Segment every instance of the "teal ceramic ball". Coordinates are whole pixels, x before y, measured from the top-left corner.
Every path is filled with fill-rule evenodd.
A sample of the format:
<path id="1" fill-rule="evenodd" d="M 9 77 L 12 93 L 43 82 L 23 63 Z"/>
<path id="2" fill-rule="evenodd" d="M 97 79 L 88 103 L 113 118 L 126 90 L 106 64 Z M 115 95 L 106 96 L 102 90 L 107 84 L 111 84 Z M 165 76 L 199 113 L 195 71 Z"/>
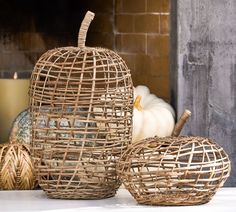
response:
<path id="1" fill-rule="evenodd" d="M 24 144 L 31 145 L 31 133 L 32 125 L 30 117 L 30 113 L 29 109 L 25 109 L 27 110 L 22 111 L 16 118 L 13 123 L 10 136 L 10 141 L 14 140 L 20 143 Z M 55 120 L 50 120 L 49 123 L 48 123 L 48 119 L 46 116 L 42 116 L 35 124 L 40 128 L 44 128 L 47 126 L 47 122 L 49 127 L 56 130 L 57 128 L 58 122 L 57 124 Z M 59 125 L 60 129 L 68 129 L 70 126 L 70 122 L 73 121 L 65 118 L 61 118 L 63 119 L 59 120 Z M 86 123 L 80 122 L 79 118 L 75 121 L 75 127 L 80 128 L 80 127 L 84 127 Z M 71 134 L 67 133 L 61 133 L 60 136 L 62 138 L 66 138 L 68 139 Z M 82 138 L 85 136 L 79 133 L 74 133 L 74 138 Z M 52 129 L 49 135 L 46 135 L 51 137 L 49 138 L 56 138 L 56 133 L 54 133 Z M 87 135 L 87 138 L 95 138 L 95 135 L 91 133 Z M 96 127 L 96 123 L 89 123 L 88 125 L 92 127 Z M 80 144 L 79 140 L 78 142 L 77 140 L 76 145 L 80 145 Z M 87 110 L 82 108 L 81 111 L 85 111 Z M 41 135 L 42 137 L 43 135 L 43 131 Z M 87 145 L 92 145 L 91 143 Z M 43 111 L 46 112 L 48 111 Z"/>

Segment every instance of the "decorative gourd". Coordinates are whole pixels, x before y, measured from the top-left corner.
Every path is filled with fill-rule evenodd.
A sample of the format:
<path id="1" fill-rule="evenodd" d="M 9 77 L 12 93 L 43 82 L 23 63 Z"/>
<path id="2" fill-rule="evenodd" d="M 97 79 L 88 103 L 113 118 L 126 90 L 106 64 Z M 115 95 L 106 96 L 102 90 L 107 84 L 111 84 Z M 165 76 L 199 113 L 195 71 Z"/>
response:
<path id="1" fill-rule="evenodd" d="M 56 48 L 48 51 L 41 56 L 37 62 L 32 73 L 29 93 L 30 97 L 30 113 L 32 125 L 32 152 L 39 181 L 39 184 L 49 197 L 53 198 L 72 199 L 99 199 L 114 196 L 120 185 L 120 180 L 116 173 L 116 163 L 120 156 L 131 142 L 132 132 L 133 92 L 133 86 L 130 71 L 124 61 L 118 54 L 111 50 L 98 47 L 86 47 L 85 44 L 87 30 L 95 14 L 88 12 L 85 17 L 80 28 L 77 47 L 66 47 Z M 101 129 L 100 126 L 106 126 Z M 98 109 L 96 112 L 94 108 Z"/>
<path id="2" fill-rule="evenodd" d="M 26 145 L 13 142 L 14 143 L 9 143 L 5 144 L 0 147 L 0 189 L 7 190 L 26 190 L 33 189 L 37 184 L 35 178 L 35 174 L 34 169 L 30 155 L 29 147 Z"/>
<path id="3" fill-rule="evenodd" d="M 175 123 L 174 116 L 175 118 L 175 113 L 172 107 L 162 99 L 153 94 L 151 94 L 149 89 L 145 86 L 139 85 L 134 90 L 134 96 L 135 102 L 134 100 L 133 121 L 133 133 L 132 142 L 134 142 L 150 137 L 156 136 L 161 137 L 170 136 L 174 128 Z"/>
<path id="4" fill-rule="evenodd" d="M 29 109 L 27 109 L 23 111 L 18 115 L 13 123 L 10 135 L 10 140 L 15 140 L 19 143 L 24 144 L 31 145 L 31 133 L 32 125 L 30 117 L 30 113 Z M 73 121 L 73 120 L 72 120 L 64 118 L 60 119 L 59 125 L 61 129 L 69 129 L 69 127 Z M 41 128 L 45 128 L 48 121 L 48 117 L 44 116 L 40 116 L 42 117 L 38 119 L 37 126 Z M 84 127 L 86 124 L 76 119 L 74 122 L 74 124 L 77 128 L 82 127 Z M 48 124 L 50 129 L 56 129 L 57 127 L 56 123 L 54 120 L 50 120 Z M 61 133 L 60 136 L 62 138 L 69 138 L 71 134 L 67 133 Z M 51 131 L 48 135 L 51 139 L 56 137 L 56 133 L 55 133 Z M 74 136 L 76 138 L 80 138 L 84 136 L 79 133 L 75 133 Z M 96 123 L 88 123 L 88 126 L 95 127 L 96 127 Z M 94 138 L 94 134 L 89 134 L 88 133 L 87 138 Z M 45 136 L 44 132 L 40 133 L 39 132 L 40 136 Z M 72 109 L 67 109 L 68 112 L 71 112 Z M 80 109 L 80 111 L 87 111 L 84 109 Z M 89 146 L 89 143 L 85 144 Z"/>
<path id="5" fill-rule="evenodd" d="M 84 114 L 80 114 L 80 118 L 67 117 L 66 119 L 65 117 L 54 119 L 50 119 L 46 114 L 50 113 L 50 111 L 46 108 L 42 107 L 41 109 L 41 113 L 42 113 L 34 124 L 40 129 L 43 129 L 47 128 L 47 125 L 50 129 L 50 131 L 46 132 L 43 130 L 42 131 L 38 133 L 38 136 L 49 139 L 67 139 L 65 140 L 74 139 L 78 139 L 82 138 L 91 139 L 95 139 L 95 134 L 91 132 L 90 134 L 89 131 L 86 135 L 82 134 L 79 132 L 74 132 L 72 135 L 70 131 L 68 133 L 68 129 L 69 131 L 72 125 L 73 126 L 78 129 L 83 128 L 87 126 L 92 128 L 96 128 L 96 123 L 92 122 L 83 122 L 79 119 L 86 118 Z M 94 146 L 94 142 L 87 142 L 84 144 L 78 140 L 73 142 L 75 145 L 80 146 L 84 145 L 85 146 Z M 77 113 L 83 113 L 87 112 L 87 108 L 78 107 L 76 110 Z M 73 108 L 69 107 L 65 109 L 66 113 L 73 113 Z M 60 109 L 56 109 L 57 114 L 63 111 Z M 58 130 L 59 128 L 62 132 L 58 133 L 52 129 Z M 103 137 L 100 134 L 98 138 L 99 138 Z"/>
<path id="6" fill-rule="evenodd" d="M 125 187 L 140 204 L 173 206 L 178 205 L 194 205 L 203 204 L 211 200 L 214 195 L 217 191 L 222 186 L 229 176 L 231 168 L 231 164 L 227 153 L 217 144 L 212 140 L 208 138 L 193 136 L 189 137 L 187 136 L 175 137 L 154 137 L 148 138 L 132 144 L 128 148 L 121 157 L 117 165 L 117 172 L 125 186 Z M 187 118 L 188 114 L 184 114 L 185 117 Z"/>
<path id="7" fill-rule="evenodd" d="M 30 145 L 31 127 L 32 127 L 30 118 L 29 109 L 27 109 L 19 113 L 19 114 L 14 121 L 12 126 L 10 136 L 10 140 L 16 140 L 18 143 Z"/>

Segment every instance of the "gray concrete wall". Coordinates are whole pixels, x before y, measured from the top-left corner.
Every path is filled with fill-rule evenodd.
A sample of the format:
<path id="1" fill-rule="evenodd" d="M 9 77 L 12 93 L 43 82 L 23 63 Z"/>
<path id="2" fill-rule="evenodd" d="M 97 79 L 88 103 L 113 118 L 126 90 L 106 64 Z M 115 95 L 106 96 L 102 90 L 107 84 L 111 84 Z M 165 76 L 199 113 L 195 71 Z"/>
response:
<path id="1" fill-rule="evenodd" d="M 171 67 L 172 99 L 179 116 L 186 107 L 192 111 L 192 116 L 185 128 L 183 134 L 205 136 L 213 138 L 218 143 L 222 146 L 229 155 L 232 163 L 232 170 L 231 175 L 226 184 L 228 186 L 236 186 L 236 0 L 172 0 L 172 49 L 172 58 Z"/>

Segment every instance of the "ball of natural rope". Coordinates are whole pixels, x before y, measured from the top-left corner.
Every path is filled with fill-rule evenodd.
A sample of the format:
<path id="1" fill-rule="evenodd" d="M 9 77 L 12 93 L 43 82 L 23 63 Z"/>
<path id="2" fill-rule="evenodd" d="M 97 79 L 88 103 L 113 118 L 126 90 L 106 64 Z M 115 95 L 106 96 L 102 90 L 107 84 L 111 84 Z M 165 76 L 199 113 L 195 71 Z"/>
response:
<path id="1" fill-rule="evenodd" d="M 35 179 L 34 170 L 32 162 L 30 155 L 29 149 L 26 145 L 17 143 L 13 142 L 15 143 L 9 143 L 1 145 L 0 150 L 0 189 L 7 190 L 24 190 L 33 189 L 35 186 Z"/>

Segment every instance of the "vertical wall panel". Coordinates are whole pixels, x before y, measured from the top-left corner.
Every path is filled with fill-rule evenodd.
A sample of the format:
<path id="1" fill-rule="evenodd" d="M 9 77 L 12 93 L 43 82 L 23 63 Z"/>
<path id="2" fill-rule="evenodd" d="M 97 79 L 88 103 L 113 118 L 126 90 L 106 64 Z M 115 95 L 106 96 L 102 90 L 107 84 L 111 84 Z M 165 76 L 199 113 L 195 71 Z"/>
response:
<path id="1" fill-rule="evenodd" d="M 193 114 L 183 133 L 190 135 L 194 135 L 207 136 L 212 138 L 223 147 L 230 156 L 232 163 L 232 169 L 231 176 L 225 185 L 232 186 L 236 186 L 236 67 L 235 63 L 236 53 L 236 0 L 194 0 L 196 1 L 182 0 L 177 1 L 172 0 L 172 44 L 176 46 L 176 50 L 172 52 L 171 75 L 172 73 L 172 97 L 179 116 L 185 108 L 190 109 Z"/>

